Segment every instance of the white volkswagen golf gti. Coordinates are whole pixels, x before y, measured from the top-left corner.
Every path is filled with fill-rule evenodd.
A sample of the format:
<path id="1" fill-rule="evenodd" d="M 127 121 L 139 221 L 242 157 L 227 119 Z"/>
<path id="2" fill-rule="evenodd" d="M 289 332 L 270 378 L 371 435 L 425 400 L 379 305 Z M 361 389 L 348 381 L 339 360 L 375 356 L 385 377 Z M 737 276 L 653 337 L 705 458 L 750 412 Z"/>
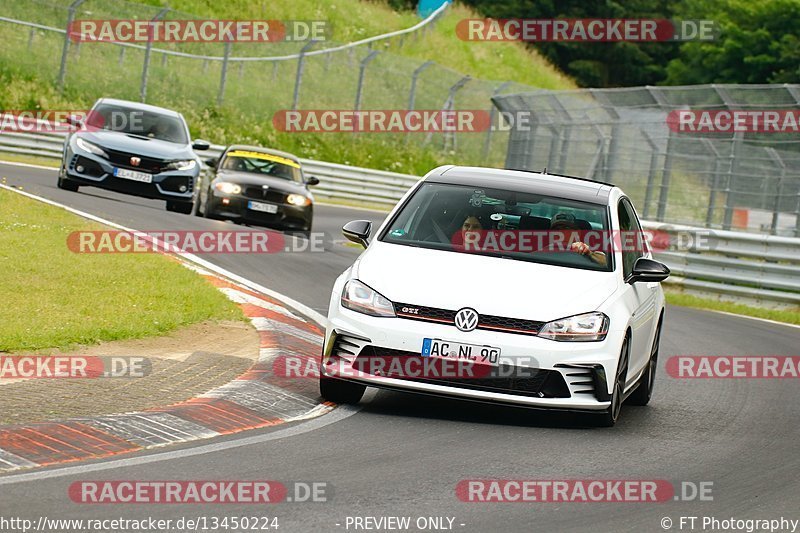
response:
<path id="1" fill-rule="evenodd" d="M 670 274 L 666 266 L 654 260 L 634 208 L 622 190 L 609 184 L 542 173 L 472 167 L 445 166 L 432 170 L 402 198 L 373 237 L 370 221 L 352 221 L 342 229 L 348 239 L 367 248 L 336 281 L 332 290 L 320 374 L 321 396 L 336 403 L 357 403 L 368 386 L 503 404 L 596 413 L 599 425 L 615 425 L 623 402 L 646 405 L 652 393 L 665 305 L 660 283 Z"/>

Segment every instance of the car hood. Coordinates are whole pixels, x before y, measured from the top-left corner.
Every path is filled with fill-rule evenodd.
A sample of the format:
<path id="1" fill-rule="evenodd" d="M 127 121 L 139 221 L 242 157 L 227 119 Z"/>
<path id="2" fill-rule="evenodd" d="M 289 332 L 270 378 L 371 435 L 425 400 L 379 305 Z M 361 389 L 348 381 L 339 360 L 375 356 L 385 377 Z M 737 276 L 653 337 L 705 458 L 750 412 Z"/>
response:
<path id="1" fill-rule="evenodd" d="M 465 307 L 471 307 L 484 314 L 541 321 L 546 321 L 595 310 L 613 293 L 617 286 L 616 273 L 585 270 L 463 253 L 424 249 L 415 247 L 376 242 L 361 256 L 354 269 L 353 275 L 394 302 L 456 310 Z"/>
<path id="2" fill-rule="evenodd" d="M 84 139 L 105 148 L 112 150 L 124 152 L 155 159 L 169 160 L 196 159 L 196 156 L 189 145 L 177 144 L 161 140 L 134 136 L 119 132 L 99 131 L 81 133 L 80 136 Z"/>
<path id="3" fill-rule="evenodd" d="M 254 185 L 259 186 L 266 185 L 273 189 L 283 191 L 289 193 L 295 193 L 308 195 L 308 191 L 302 184 L 284 179 L 280 178 L 259 175 L 252 173 L 223 170 L 218 172 L 216 178 L 220 180 L 229 181 L 241 185 Z"/>

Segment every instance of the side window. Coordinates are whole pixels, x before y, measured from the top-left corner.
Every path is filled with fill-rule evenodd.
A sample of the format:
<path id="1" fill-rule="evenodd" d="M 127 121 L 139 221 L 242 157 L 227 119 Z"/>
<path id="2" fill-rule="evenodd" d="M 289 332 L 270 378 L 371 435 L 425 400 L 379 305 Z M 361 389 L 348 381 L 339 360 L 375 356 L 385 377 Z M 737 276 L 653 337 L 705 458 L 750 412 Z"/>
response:
<path id="1" fill-rule="evenodd" d="M 627 199 L 624 198 L 619 201 L 618 208 L 618 213 L 620 224 L 620 230 L 623 232 L 637 232 L 637 238 L 641 233 L 641 229 L 636 216 L 635 212 Z M 627 277 L 632 272 L 633 266 L 636 260 L 643 255 L 643 251 L 637 250 L 638 246 L 634 246 L 632 250 L 627 246 L 623 246 L 622 253 L 623 273 L 623 277 Z"/>

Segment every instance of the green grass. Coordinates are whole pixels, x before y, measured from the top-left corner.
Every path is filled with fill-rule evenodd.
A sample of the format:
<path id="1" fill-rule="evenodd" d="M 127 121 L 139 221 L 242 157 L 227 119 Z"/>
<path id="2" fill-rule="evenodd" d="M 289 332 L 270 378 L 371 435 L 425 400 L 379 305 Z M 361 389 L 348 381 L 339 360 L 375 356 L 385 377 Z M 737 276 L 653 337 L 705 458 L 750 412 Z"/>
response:
<path id="1" fill-rule="evenodd" d="M 163 63 L 161 54 L 154 54 L 150 63 L 147 102 L 180 110 L 186 117 L 193 135 L 220 144 L 243 142 L 283 149 L 308 158 L 420 175 L 440 164 L 455 163 L 503 166 L 508 132 L 494 132 L 488 155 L 484 156 L 485 133 L 458 134 L 456 147 L 446 146 L 443 135 L 362 133 L 290 134 L 275 131 L 271 120 L 274 113 L 291 107 L 297 61 L 233 65 L 228 69 L 224 105 L 216 105 L 222 63 L 170 56 Z M 463 6 L 452 6 L 434 28 L 420 35 L 375 46 L 381 51 L 367 67 L 361 109 L 405 109 L 408 105 L 411 75 L 425 59 L 438 62 L 423 72 L 417 83 L 416 109 L 441 109 L 451 86 L 467 74 L 473 78 L 456 96 L 457 109 L 491 109 L 490 97 L 502 81 L 515 82 L 507 91 L 530 90 L 536 88 L 574 88 L 575 84 L 536 53 L 517 43 L 474 43 L 459 40 L 453 31 L 458 20 L 477 16 Z M 144 52 L 128 48 L 121 57 L 119 47 L 105 43 L 85 43 L 70 48 L 64 94 L 52 88 L 58 72 L 63 35 L 2 23 L 4 42 L 0 50 L 0 109 L 87 109 L 100 95 L 138 100 Z M 322 3 L 311 0 L 279 0 L 267 4 L 236 0 L 217 2 L 201 0 L 178 0 L 170 3 L 171 8 L 209 18 L 247 18 L 330 20 L 335 42 L 346 42 L 410 26 L 420 20 L 412 12 L 394 12 L 385 3 L 350 0 Z M 354 51 L 306 58 L 298 107 L 308 109 L 353 109 L 360 62 L 370 52 L 365 46 Z M 91 16 L 81 12 L 78 18 L 150 18 L 158 11 L 155 0 L 148 6 L 113 0 L 91 0 Z M 14 0 L 0 0 L 0 10 L 6 15 L 56 26 L 63 25 L 64 10 L 31 9 L 31 3 Z M 235 44 L 234 55 L 271 56 L 298 52 L 299 44 Z M 221 43 L 181 45 L 181 51 L 222 55 Z"/>
<path id="2" fill-rule="evenodd" d="M 4 266 L 0 284 L 3 303 L 0 313 L 0 352 L 30 351 L 51 348 L 63 349 L 106 341 L 161 335 L 179 327 L 207 320 L 244 320 L 240 309 L 200 276 L 172 260 L 157 254 L 75 254 L 66 247 L 67 236 L 73 231 L 104 229 L 65 211 L 5 190 L 0 190 L 0 265 Z"/>
<path id="3" fill-rule="evenodd" d="M 794 309 L 770 309 L 751 306 L 739 303 L 709 299 L 670 290 L 665 291 L 667 302 L 672 305 L 719 311 L 765 319 L 792 324 L 800 324 L 800 308 Z"/>

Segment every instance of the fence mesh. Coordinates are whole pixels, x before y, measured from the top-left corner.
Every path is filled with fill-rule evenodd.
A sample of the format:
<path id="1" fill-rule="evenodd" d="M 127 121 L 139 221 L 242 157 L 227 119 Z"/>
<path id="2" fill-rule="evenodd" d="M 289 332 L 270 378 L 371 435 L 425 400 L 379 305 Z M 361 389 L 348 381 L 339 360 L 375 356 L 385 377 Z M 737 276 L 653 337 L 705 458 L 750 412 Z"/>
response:
<path id="1" fill-rule="evenodd" d="M 89 99 L 104 96 L 175 105 L 211 113 L 220 104 L 256 121 L 256 129 L 270 131 L 273 114 L 284 109 L 430 109 L 480 110 L 492 113 L 496 124 L 502 124 L 497 112 L 530 113 L 530 123 L 475 133 L 441 134 L 382 134 L 388 143 L 414 144 L 446 153 L 452 161 L 466 164 L 538 170 L 588 177 L 620 184 L 632 197 L 646 219 L 794 235 L 800 232 L 800 141 L 797 134 L 690 135 L 673 133 L 666 125 L 666 115 L 674 109 L 799 109 L 800 91 L 797 85 L 749 86 L 654 87 L 600 90 L 546 91 L 515 83 L 473 79 L 444 66 L 398 54 L 399 50 L 425 33 L 435 21 L 410 33 L 322 55 L 318 51 L 339 45 L 335 42 L 225 43 L 138 43 L 135 47 L 105 42 L 70 42 L 65 36 L 70 20 L 93 19 L 182 20 L 199 18 L 191 14 L 122 0 L 0 0 L 0 29 L 3 39 L 0 60 L 27 74 L 54 81 Z M 284 59 L 305 49 L 307 55 Z M 312 146 L 305 156 L 315 157 Z M 242 132 L 242 141 L 253 138 Z"/>
<path id="2" fill-rule="evenodd" d="M 530 127 L 512 129 L 505 165 L 509 168 L 540 170 L 587 177 L 620 185 L 633 198 L 645 219 L 729 229 L 743 229 L 791 236 L 800 233 L 800 137 L 792 127 L 772 132 L 759 132 L 744 125 L 737 131 L 722 124 L 716 131 L 703 133 L 668 126 L 668 116 L 674 110 L 745 111 L 799 111 L 800 107 L 800 85 L 707 85 L 686 87 L 643 87 L 619 89 L 591 89 L 568 91 L 538 91 L 498 96 L 493 100 L 500 110 L 512 116 L 532 116 Z"/>

